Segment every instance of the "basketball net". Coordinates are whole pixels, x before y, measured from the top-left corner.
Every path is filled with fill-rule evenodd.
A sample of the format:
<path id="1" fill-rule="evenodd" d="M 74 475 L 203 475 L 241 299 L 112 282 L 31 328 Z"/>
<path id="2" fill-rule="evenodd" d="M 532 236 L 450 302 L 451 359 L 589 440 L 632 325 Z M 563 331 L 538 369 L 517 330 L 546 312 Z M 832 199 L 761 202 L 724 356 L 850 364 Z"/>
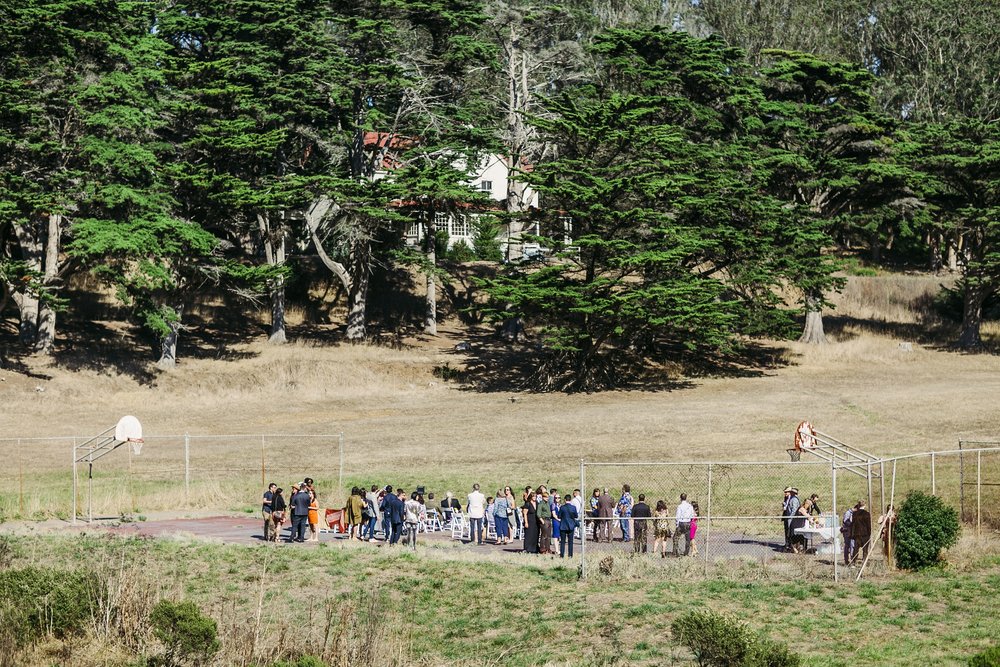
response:
<path id="1" fill-rule="evenodd" d="M 137 456 L 141 454 L 141 450 L 144 443 L 143 439 L 129 439 L 128 441 L 131 448 L 133 454 Z"/>

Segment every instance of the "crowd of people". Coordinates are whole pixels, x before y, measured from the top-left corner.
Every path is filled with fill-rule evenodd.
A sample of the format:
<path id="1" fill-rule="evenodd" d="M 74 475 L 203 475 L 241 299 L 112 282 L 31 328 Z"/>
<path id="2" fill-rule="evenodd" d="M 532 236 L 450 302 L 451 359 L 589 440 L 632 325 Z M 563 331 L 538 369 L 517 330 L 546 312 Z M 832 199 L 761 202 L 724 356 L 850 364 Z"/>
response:
<path id="1" fill-rule="evenodd" d="M 488 497 L 475 483 L 463 504 L 450 490 L 438 503 L 432 492 L 425 496 L 422 488 L 409 494 L 402 488 L 373 485 L 368 489 L 353 487 L 343 510 L 347 538 L 371 542 L 383 541 L 391 546 L 401 542 L 415 549 L 420 526 L 427 522 L 429 513 L 437 514 L 444 526 L 450 526 L 454 519 L 468 522 L 468 541 L 483 545 L 490 533 L 495 544 L 512 544 L 519 536 L 524 552 L 555 555 L 557 548 L 560 558 L 573 557 L 575 540 L 581 539 L 583 530 L 592 531 L 592 540 L 598 542 L 632 542 L 635 553 L 648 553 L 650 538 L 653 542 L 653 553 L 666 558 L 670 542 L 673 556 L 697 554 L 694 538 L 697 531 L 698 504 L 688 501 L 686 494 L 680 494 L 680 501 L 672 514 L 665 500 L 656 501 L 654 510 L 647 502 L 644 493 L 633 499 L 629 484 L 624 484 L 620 497 L 614 498 L 607 488 L 595 488 L 587 504 L 579 488 L 563 495 L 545 485 L 527 486 L 517 495 L 509 485 Z M 290 522 L 289 542 L 317 541 L 318 537 L 319 510 L 313 480 L 308 478 L 292 485 L 287 501 L 283 489 L 272 482 L 262 496 L 265 541 L 278 541 L 284 523 Z"/>

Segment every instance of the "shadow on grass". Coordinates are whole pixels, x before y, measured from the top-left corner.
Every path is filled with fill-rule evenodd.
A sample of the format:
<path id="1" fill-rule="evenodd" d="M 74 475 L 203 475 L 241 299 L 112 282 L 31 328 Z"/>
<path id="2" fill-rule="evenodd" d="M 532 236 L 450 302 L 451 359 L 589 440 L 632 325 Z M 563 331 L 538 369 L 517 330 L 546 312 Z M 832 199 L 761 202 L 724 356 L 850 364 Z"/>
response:
<path id="1" fill-rule="evenodd" d="M 455 368 L 449 363 L 435 369 L 435 374 L 444 379 L 457 379 L 464 383 L 464 389 L 480 392 L 559 392 L 570 393 L 612 390 L 639 391 L 673 391 L 694 387 L 693 377 L 759 377 L 788 364 L 784 350 L 753 343 L 747 345 L 740 355 L 699 357 L 678 349 L 661 349 L 661 357 L 671 361 L 658 361 L 627 354 L 607 358 L 597 372 L 602 374 L 595 383 L 582 387 L 573 385 L 572 371 L 565 368 L 554 354 L 532 339 L 511 341 L 484 327 L 468 331 L 466 343 L 450 352 L 456 359 Z"/>

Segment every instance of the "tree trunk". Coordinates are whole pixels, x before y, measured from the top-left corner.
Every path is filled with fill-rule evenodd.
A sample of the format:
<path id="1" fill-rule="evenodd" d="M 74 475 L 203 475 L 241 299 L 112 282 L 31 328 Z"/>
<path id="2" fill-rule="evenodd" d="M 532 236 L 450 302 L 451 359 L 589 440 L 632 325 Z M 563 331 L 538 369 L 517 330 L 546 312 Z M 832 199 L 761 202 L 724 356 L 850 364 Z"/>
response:
<path id="1" fill-rule="evenodd" d="M 507 176 L 506 209 L 512 216 L 508 219 L 507 244 L 505 255 L 508 262 L 523 258 L 523 240 L 524 222 L 518 214 L 524 212 L 527 208 L 525 200 L 526 189 L 524 184 L 516 179 L 515 170 L 521 168 L 521 161 L 529 141 L 529 130 L 524 120 L 524 115 L 528 110 L 527 54 L 521 47 L 514 25 L 511 24 L 507 43 L 503 46 L 508 55 L 507 70 L 507 89 L 508 95 L 505 132 Z"/>
<path id="2" fill-rule="evenodd" d="M 48 215 L 48 226 L 45 247 L 45 257 L 42 283 L 45 288 L 54 289 L 58 280 L 59 258 L 59 245 L 61 236 L 62 214 L 52 214 Z M 51 354 L 56 333 L 56 310 L 52 304 L 41 301 L 39 305 L 38 330 L 35 350 L 43 354 Z"/>
<path id="3" fill-rule="evenodd" d="M 369 241 L 365 240 L 356 242 L 351 256 L 352 272 L 353 276 L 348 289 L 348 309 L 346 338 L 352 342 L 361 342 L 367 337 L 366 320 L 367 298 L 371 267 L 371 250 Z"/>
<path id="4" fill-rule="evenodd" d="M 427 219 L 425 239 L 425 249 L 427 268 L 425 272 L 426 290 L 425 298 L 426 308 L 425 312 L 424 333 L 433 336 L 437 336 L 436 309 L 436 285 L 434 271 L 436 267 L 436 232 L 435 213 L 432 207 L 427 214 Z"/>
<path id="5" fill-rule="evenodd" d="M 982 320 L 982 310 L 988 291 L 976 280 L 971 282 L 967 280 L 964 284 L 963 305 L 963 316 L 962 329 L 958 341 L 958 347 L 972 349 L 982 347 L 980 331 Z"/>
<path id="6" fill-rule="evenodd" d="M 19 309 L 19 339 L 22 344 L 29 347 L 34 347 L 38 341 L 39 297 L 26 289 L 14 294 L 14 300 Z M 43 272 L 43 250 L 40 236 L 42 232 L 33 225 L 20 225 L 14 224 L 14 230 L 21 250 L 22 258 L 29 269 L 39 273 Z"/>
<path id="7" fill-rule="evenodd" d="M 258 225 L 264 245 L 266 261 L 271 266 L 280 266 L 284 264 L 286 257 L 286 245 L 285 230 L 283 225 L 277 230 L 273 229 L 269 213 L 257 213 Z M 268 342 L 274 344 L 283 344 L 287 342 L 285 318 L 285 281 L 283 277 L 272 280 L 270 286 L 271 309 L 271 332 Z"/>
<path id="8" fill-rule="evenodd" d="M 176 367 L 176 357 L 178 340 L 181 327 L 181 308 L 177 307 L 177 319 L 169 323 L 169 333 L 161 338 L 161 355 L 156 366 L 162 370 L 169 370 Z"/>
<path id="9" fill-rule="evenodd" d="M 812 293 L 805 296 L 805 310 L 806 316 L 804 330 L 799 342 L 814 344 L 825 344 L 829 342 L 825 334 L 822 316 L 821 304 L 822 296 Z"/>

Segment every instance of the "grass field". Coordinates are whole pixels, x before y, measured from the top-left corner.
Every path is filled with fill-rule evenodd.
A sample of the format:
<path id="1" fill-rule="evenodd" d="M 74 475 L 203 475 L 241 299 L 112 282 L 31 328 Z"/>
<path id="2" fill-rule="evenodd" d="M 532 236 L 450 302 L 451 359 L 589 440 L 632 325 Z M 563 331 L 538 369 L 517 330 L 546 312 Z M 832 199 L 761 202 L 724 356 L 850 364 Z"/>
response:
<path id="1" fill-rule="evenodd" d="M 691 654 L 671 641 L 668 625 L 681 612 L 702 607 L 734 614 L 757 630 L 790 644 L 811 665 L 956 665 L 991 644 L 1000 633 L 1000 622 L 989 600 L 1000 594 L 1000 545 L 996 542 L 965 542 L 951 552 L 951 566 L 920 574 L 847 586 L 816 578 L 790 582 L 775 579 L 751 563 L 714 580 L 702 580 L 691 562 L 678 562 L 654 576 L 635 569 L 627 577 L 577 579 L 576 571 L 555 561 L 514 555 L 475 558 L 451 546 L 423 548 L 418 555 L 345 544 L 312 549 L 226 547 L 195 542 L 43 537 L 10 541 L 7 566 L 89 567 L 106 574 L 118 605 L 129 614 L 141 614 L 159 598 L 193 600 L 219 622 L 223 645 L 214 665 L 263 664 L 313 653 L 331 664 L 432 665 L 637 665 L 690 664 Z M 104 665 L 132 664 L 137 654 L 155 655 L 161 650 L 147 628 L 141 627 L 127 643 L 112 630 L 37 645 L 21 656 L 21 664 Z M 358 647 L 369 633 L 377 640 L 351 663 L 344 643 Z"/>
<path id="2" fill-rule="evenodd" d="M 147 435 L 345 433 L 345 485 L 382 483 L 460 492 L 479 481 L 486 489 L 546 482 L 567 489 L 577 485 L 580 461 L 782 461 L 802 418 L 841 440 L 881 456 L 955 448 L 959 439 L 1000 440 L 1000 355 L 964 355 L 945 346 L 955 329 L 935 319 L 925 307 L 939 280 L 922 276 L 852 277 L 827 323 L 834 345 L 764 344 L 771 363 L 732 376 L 671 377 L 676 389 L 575 395 L 486 392 L 435 376 L 434 367 L 483 365 L 475 347 L 471 354 L 453 350 L 469 333 L 445 326 L 439 339 L 406 339 L 402 347 L 346 346 L 303 339 L 278 349 L 256 341 L 235 344 L 218 354 L 187 358 L 172 374 L 103 361 L 99 354 L 75 365 L 23 358 L 18 369 L 0 369 L 0 435 L 4 438 L 85 435 L 99 432 L 127 413 L 140 417 Z M 381 639 L 367 659 L 385 664 L 514 665 L 688 664 L 691 656 L 669 639 L 669 622 L 681 611 L 698 605 L 735 613 L 756 629 L 787 641 L 813 664 L 958 664 L 1000 634 L 991 602 L 1000 590 L 1000 547 L 991 533 L 977 543 L 968 538 L 949 554 L 949 566 L 919 575 L 888 575 L 860 585 L 831 583 L 827 572 L 787 582 L 754 563 L 723 565 L 720 577 L 705 581 L 698 566 L 678 564 L 675 572 L 619 567 L 614 578 L 577 581 L 575 568 L 516 556 L 476 559 L 456 548 L 433 547 L 416 556 L 340 546 L 305 551 L 252 549 L 184 541 L 151 541 L 44 536 L 7 538 L 2 568 L 36 564 L 107 571 L 141 592 L 135 605 L 162 597 L 193 599 L 218 620 L 226 640 L 216 665 L 253 664 L 304 653 L 325 654 L 331 664 L 348 664 L 332 641 L 357 636 L 356 611 Z M 192 440 L 190 492 L 183 485 L 183 437 L 149 438 L 139 458 L 117 452 L 97 467 L 95 513 L 249 509 L 260 494 L 261 440 L 227 436 Z M 5 440 L 0 482 L 0 520 L 66 515 L 70 504 L 70 439 L 42 443 Z M 284 485 L 312 473 L 322 497 L 337 499 L 336 438 L 267 438 L 263 444 L 265 476 Z M 137 646 L 95 629 L 78 638 L 43 641 L 16 664 L 125 665 L 157 647 L 146 629 Z M 762 503 L 773 493 L 766 477 L 750 494 Z M 916 465 L 902 475 L 925 484 L 926 470 Z M 304 617 L 309 637 L 301 642 L 289 639 Z M 994 347 L 1000 332 L 994 323 L 984 333 Z"/>

